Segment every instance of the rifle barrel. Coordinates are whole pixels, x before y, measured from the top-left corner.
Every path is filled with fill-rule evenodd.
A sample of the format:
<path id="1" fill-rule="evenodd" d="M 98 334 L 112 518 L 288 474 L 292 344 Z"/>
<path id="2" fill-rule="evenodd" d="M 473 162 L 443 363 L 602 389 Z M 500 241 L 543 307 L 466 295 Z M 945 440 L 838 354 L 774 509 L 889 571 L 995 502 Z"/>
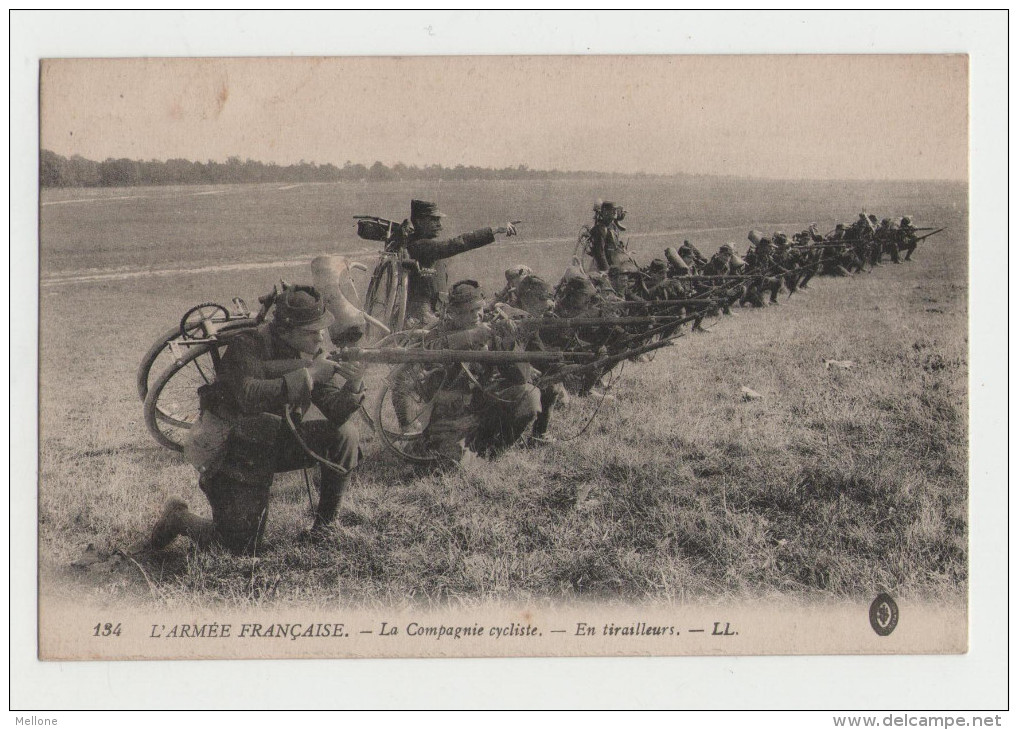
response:
<path id="1" fill-rule="evenodd" d="M 333 351 L 328 358 L 340 362 L 351 361 L 355 362 L 392 364 L 411 363 L 430 363 L 449 364 L 465 362 L 496 365 L 515 363 L 548 364 L 571 362 L 588 362 L 594 360 L 596 356 L 589 352 L 545 351 L 509 351 L 382 348 L 372 349 L 368 348 L 348 347 Z"/>
<path id="2" fill-rule="evenodd" d="M 662 307 L 692 305 L 707 305 L 719 302 L 721 298 L 694 298 L 690 299 L 674 299 L 638 301 L 628 301 L 612 303 L 614 305 L 632 307 Z"/>
<path id="3" fill-rule="evenodd" d="M 530 329 L 569 329 L 585 327 L 656 324 L 671 323 L 680 318 L 678 316 L 658 315 L 645 315 L 647 316 L 593 317 L 561 318 L 557 319 L 553 317 L 512 320 L 515 325 Z M 624 304 L 624 302 L 612 303 L 615 304 Z"/>
<path id="4" fill-rule="evenodd" d="M 712 275 L 702 274 L 700 275 L 689 275 L 669 277 L 669 279 L 686 280 L 712 280 L 723 279 L 738 280 L 758 277 L 747 275 L 740 275 L 722 274 Z"/>
<path id="5" fill-rule="evenodd" d="M 946 229 L 946 227 L 934 230 L 931 232 L 918 237 L 916 239 L 917 242 L 936 234 Z M 923 229 L 918 229 L 921 230 Z"/>

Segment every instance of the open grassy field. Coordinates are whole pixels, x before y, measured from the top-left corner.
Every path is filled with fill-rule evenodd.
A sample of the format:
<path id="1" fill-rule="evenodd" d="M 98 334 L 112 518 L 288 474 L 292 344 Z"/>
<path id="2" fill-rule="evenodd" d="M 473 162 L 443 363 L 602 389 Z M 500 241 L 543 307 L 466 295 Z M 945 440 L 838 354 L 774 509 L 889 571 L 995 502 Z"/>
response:
<path id="1" fill-rule="evenodd" d="M 41 210 L 40 419 L 39 558 L 44 593 L 187 605 L 271 603 L 466 604 L 483 600 L 661 600 L 870 597 L 881 587 L 903 597 L 959 599 L 967 592 L 967 190 L 962 184 L 625 179 L 488 183 L 267 186 L 44 191 Z M 910 214 L 918 224 L 950 227 L 921 246 L 912 262 L 844 279 L 816 279 L 810 290 L 765 310 L 741 310 L 738 317 L 713 320 L 710 334 L 684 337 L 649 363 L 627 364 L 589 430 L 574 440 L 598 405 L 576 399 L 552 421 L 558 443 L 539 451 L 512 451 L 496 461 L 439 476 L 419 476 L 365 434 L 366 459 L 345 502 L 344 526 L 334 547 L 297 546 L 292 540 L 311 520 L 300 473 L 276 478 L 266 548 L 258 564 L 218 552 L 196 553 L 182 539 L 162 557 L 145 562 L 151 587 L 133 565 L 108 559 L 80 569 L 71 565 L 90 549 L 102 556 L 146 533 L 166 497 L 181 496 L 199 513 L 209 513 L 192 468 L 147 435 L 133 374 L 148 345 L 194 304 L 242 296 L 251 304 L 278 279 L 310 280 L 308 262 L 315 254 L 352 252 L 370 266 L 372 244 L 354 238 L 352 214 L 405 217 L 411 196 L 436 199 L 446 214 L 449 234 L 520 218 L 522 236 L 452 259 L 452 276 L 478 278 L 490 292 L 501 286 L 503 268 L 521 262 L 556 280 L 572 254 L 576 233 L 600 197 L 626 206 L 631 249 L 642 262 L 689 237 L 707 254 L 727 240 L 744 247 L 748 229 L 795 231 L 816 220 L 824 231 L 866 209 L 880 216 Z M 850 370 L 824 369 L 823 358 L 855 361 Z M 760 400 L 742 400 L 742 385 L 763 394 Z"/>

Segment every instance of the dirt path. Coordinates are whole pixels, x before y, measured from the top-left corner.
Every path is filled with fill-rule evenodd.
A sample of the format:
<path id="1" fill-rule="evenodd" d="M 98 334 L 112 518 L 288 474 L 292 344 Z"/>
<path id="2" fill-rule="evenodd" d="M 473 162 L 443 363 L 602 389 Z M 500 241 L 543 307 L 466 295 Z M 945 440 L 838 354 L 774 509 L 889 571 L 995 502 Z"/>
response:
<path id="1" fill-rule="evenodd" d="M 41 277 L 40 282 L 41 287 L 52 287 L 64 285 L 108 281 L 126 280 L 154 276 L 173 276 L 303 266 L 309 263 L 310 256 L 304 256 L 269 261 L 236 263 L 189 267 L 130 269 L 119 269 L 115 271 L 88 270 L 80 272 L 60 272 Z M 741 231 L 746 229 L 745 225 L 720 228 L 716 227 L 696 229 L 655 231 L 630 234 L 629 238 L 635 239 L 668 237 L 677 238 L 692 234 L 725 231 Z M 554 237 L 499 243 L 499 249 L 516 248 L 574 241 L 573 237 Z M 377 249 L 360 249 L 342 253 L 348 256 L 369 256 L 377 253 Z M 772 223 L 758 226 L 767 229 L 772 227 L 779 228 L 788 224 Z"/>

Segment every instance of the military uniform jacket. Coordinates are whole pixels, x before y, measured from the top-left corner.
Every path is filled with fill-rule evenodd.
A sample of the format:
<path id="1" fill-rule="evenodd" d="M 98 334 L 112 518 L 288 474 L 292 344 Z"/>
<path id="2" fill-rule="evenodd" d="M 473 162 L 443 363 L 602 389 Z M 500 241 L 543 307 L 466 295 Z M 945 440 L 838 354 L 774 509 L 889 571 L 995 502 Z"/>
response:
<path id="1" fill-rule="evenodd" d="M 731 271 L 731 257 L 726 257 L 720 253 L 715 253 L 704 268 L 703 274 L 713 276 L 728 275 Z"/>
<path id="2" fill-rule="evenodd" d="M 408 254 L 423 268 L 435 268 L 436 272 L 433 276 L 425 276 L 411 270 L 409 274 L 408 287 L 408 301 L 426 302 L 434 308 L 440 295 L 448 290 L 448 272 L 444 260 L 461 253 L 493 243 L 495 239 L 493 230 L 489 227 L 480 229 L 449 239 L 444 240 L 421 238 L 411 238 L 406 246 Z"/>
<path id="3" fill-rule="evenodd" d="M 613 225 L 607 225 L 603 223 L 598 223 L 590 230 L 591 255 L 594 259 L 599 270 L 606 271 L 617 261 L 616 253 L 622 249 L 617 227 Z"/>
<path id="4" fill-rule="evenodd" d="M 506 363 L 502 365 L 489 365 L 459 362 L 441 366 L 445 374 L 439 381 L 444 392 L 471 396 L 478 387 L 485 391 L 492 391 L 506 386 L 525 383 L 537 373 L 527 363 Z M 425 341 L 425 348 L 471 350 L 514 350 L 512 333 L 486 323 L 463 329 L 454 329 L 448 321 L 443 321 L 432 327 Z M 425 385 L 425 389 L 435 386 L 434 382 Z"/>
<path id="5" fill-rule="evenodd" d="M 222 360 L 213 388 L 214 395 L 211 405 L 217 416 L 229 420 L 235 420 L 242 416 L 266 413 L 282 416 L 287 405 L 302 411 L 314 404 L 330 422 L 341 424 L 357 411 L 364 397 L 362 392 L 355 393 L 347 385 L 339 386 L 332 383 L 314 384 L 306 370 L 308 362 L 300 357 L 300 353 L 283 341 L 268 323 L 254 329 L 237 334 L 231 341 Z"/>

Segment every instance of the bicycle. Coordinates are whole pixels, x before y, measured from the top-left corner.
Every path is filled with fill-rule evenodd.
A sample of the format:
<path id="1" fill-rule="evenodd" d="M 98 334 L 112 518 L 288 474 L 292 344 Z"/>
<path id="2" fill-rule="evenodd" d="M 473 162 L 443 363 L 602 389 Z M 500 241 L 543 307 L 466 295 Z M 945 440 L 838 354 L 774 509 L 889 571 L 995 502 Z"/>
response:
<path id="1" fill-rule="evenodd" d="M 355 216 L 358 236 L 366 240 L 379 241 L 384 244 L 366 290 L 364 312 L 377 322 L 369 320 L 365 334 L 366 341 L 370 343 L 382 337 L 405 329 L 407 312 L 410 272 L 423 276 L 435 276 L 436 270 L 422 266 L 408 254 L 407 245 L 411 229 L 408 221 L 398 224 L 392 221 L 374 216 Z M 379 326 L 378 322 L 384 323 L 388 330 Z"/>
<path id="2" fill-rule="evenodd" d="M 142 401 L 146 426 L 158 443 L 174 451 L 182 451 L 186 432 L 197 420 L 200 414 L 198 388 L 213 381 L 220 364 L 222 354 L 232 337 L 263 322 L 280 290 L 278 286 L 271 293 L 259 298 L 262 307 L 253 316 L 242 298 L 234 298 L 232 311 L 220 304 L 209 302 L 200 304 L 186 311 L 177 327 L 168 331 L 152 345 L 143 357 L 136 375 L 137 390 Z M 159 373 L 153 380 L 152 372 Z"/>

